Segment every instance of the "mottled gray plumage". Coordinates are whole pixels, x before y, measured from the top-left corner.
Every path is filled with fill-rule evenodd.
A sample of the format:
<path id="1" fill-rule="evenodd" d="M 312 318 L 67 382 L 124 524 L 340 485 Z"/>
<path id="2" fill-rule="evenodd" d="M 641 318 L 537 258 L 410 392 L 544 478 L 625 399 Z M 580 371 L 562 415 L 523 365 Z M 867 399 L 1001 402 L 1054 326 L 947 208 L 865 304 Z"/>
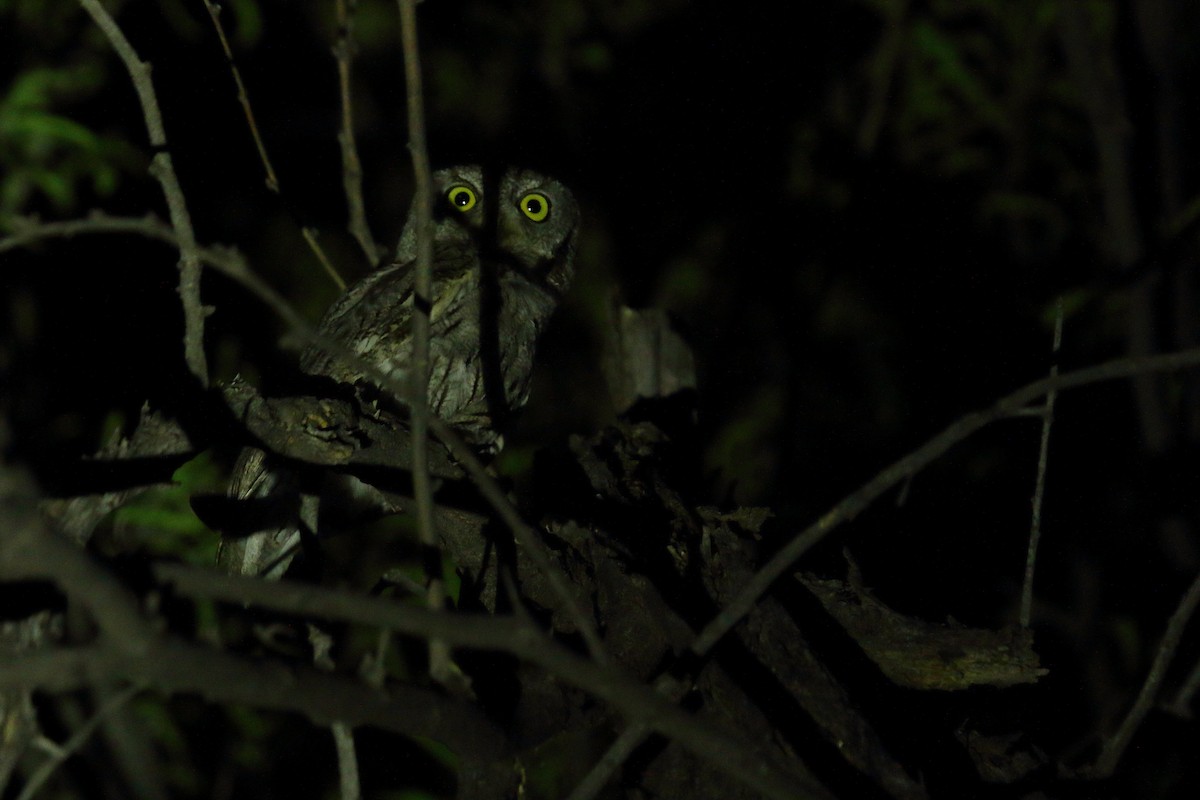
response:
<path id="1" fill-rule="evenodd" d="M 528 170 L 509 169 L 493 177 L 474 165 L 437 171 L 434 175 L 433 298 L 430 316 L 430 371 L 427 395 L 431 411 L 454 426 L 470 442 L 490 451 L 498 442 L 497 416 L 524 405 L 528 397 L 537 339 L 571 281 L 579 211 L 571 192 L 555 180 Z M 344 344 L 374 368 L 407 382 L 411 345 L 416 226 L 411 212 L 392 262 L 352 286 L 329 309 L 319 327 L 322 333 Z M 239 499 L 271 497 L 290 507 L 297 523 L 224 541 L 220 558 L 222 565 L 236 573 L 279 575 L 284 571 L 299 540 L 298 525 L 315 532 L 318 498 L 300 492 L 293 476 L 274 466 L 262 451 L 246 450 L 235 467 L 229 495 Z M 357 365 L 312 347 L 302 355 L 301 369 L 367 390 L 373 383 Z"/>

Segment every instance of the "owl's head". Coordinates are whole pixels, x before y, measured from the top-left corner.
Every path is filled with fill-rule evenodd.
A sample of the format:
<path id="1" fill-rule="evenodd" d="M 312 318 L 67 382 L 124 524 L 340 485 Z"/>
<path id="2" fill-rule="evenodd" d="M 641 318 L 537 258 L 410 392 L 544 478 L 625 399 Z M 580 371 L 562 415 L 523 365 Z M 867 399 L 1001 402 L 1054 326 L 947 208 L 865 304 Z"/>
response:
<path id="1" fill-rule="evenodd" d="M 434 203 L 434 239 L 436 243 L 471 242 L 483 258 L 515 268 L 533 280 L 542 282 L 560 293 L 566 290 L 573 276 L 573 260 L 580 215 L 578 205 L 570 190 L 554 179 L 530 170 L 510 168 L 492 174 L 478 166 L 471 165 L 438 170 L 433 175 Z M 411 213 L 400 242 L 398 255 L 403 259 L 415 256 L 415 224 Z"/>

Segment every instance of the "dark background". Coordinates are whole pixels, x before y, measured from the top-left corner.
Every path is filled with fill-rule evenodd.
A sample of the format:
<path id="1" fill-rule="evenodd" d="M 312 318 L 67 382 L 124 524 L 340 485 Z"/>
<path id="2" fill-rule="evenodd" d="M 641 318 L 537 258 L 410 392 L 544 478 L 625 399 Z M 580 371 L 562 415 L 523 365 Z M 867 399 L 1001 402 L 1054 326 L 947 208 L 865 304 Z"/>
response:
<path id="1" fill-rule="evenodd" d="M 605 306 L 615 294 L 633 307 L 664 306 L 695 348 L 700 371 L 698 429 L 708 503 L 770 505 L 786 528 L 807 524 L 843 495 L 947 424 L 1049 370 L 1055 301 L 1065 304 L 1062 368 L 1197 345 L 1194 202 L 1196 195 L 1196 9 L 1161 0 L 1108 2 L 875 0 L 786 5 L 596 0 L 502 2 L 428 0 L 418 9 L 433 163 L 522 164 L 559 176 L 580 196 L 586 228 L 577 287 L 544 343 L 534 398 L 512 442 L 516 454 L 600 428 L 613 414 L 597 367 Z M 1197 569 L 1200 418 L 1193 375 L 1148 379 L 1140 407 L 1128 382 L 1079 388 L 1061 396 L 1051 442 L 1036 612 L 1038 647 L 1052 676 L 1013 697 L 1033 712 L 1023 723 L 1051 751 L 1111 728 L 1133 697 L 1168 615 Z M 142 57 L 152 62 L 171 150 L 201 243 L 236 245 L 260 274 L 315 321 L 337 294 L 298 233 L 310 224 L 347 279 L 369 268 L 344 228 L 332 3 L 229 2 L 223 17 L 283 194 L 269 192 L 213 27 L 199 1 L 108 3 Z M 132 237 L 92 236 L 0 254 L 0 409 L 14 425 L 13 457 L 34 467 L 49 492 L 69 492 L 70 466 L 145 402 L 168 409 L 188 401 L 173 251 Z M 74 4 L 5 1 L 0 12 L 0 213 L 67 219 L 99 207 L 113 214 L 166 213 L 157 185 L 148 175 L 145 127 L 126 73 L 87 17 Z M 813 554 L 807 567 L 835 573 L 848 546 L 879 594 L 904 611 L 992 626 L 1015 621 L 1041 426 L 1030 417 L 997 423 L 915 477 L 901 506 L 890 496 Z M 369 220 L 378 241 L 394 245 L 412 194 L 395 4 L 362 0 L 356 17 L 355 110 Z M 266 389 L 287 383 L 295 364 L 272 314 L 227 279 L 206 273 L 207 346 L 215 378 L 244 374 Z M 1197 777 L 1177 756 L 1195 745 L 1195 730 L 1152 715 L 1148 745 L 1131 753 L 1125 778 L 1140 796 L 1168 796 Z M 1185 643 L 1177 684 L 1200 649 Z"/>

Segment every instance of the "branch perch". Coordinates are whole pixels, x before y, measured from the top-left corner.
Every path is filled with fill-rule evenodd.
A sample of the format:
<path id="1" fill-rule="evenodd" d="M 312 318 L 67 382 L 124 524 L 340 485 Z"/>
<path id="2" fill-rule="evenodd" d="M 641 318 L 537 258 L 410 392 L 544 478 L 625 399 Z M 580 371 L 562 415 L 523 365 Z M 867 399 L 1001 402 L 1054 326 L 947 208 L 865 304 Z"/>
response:
<path id="1" fill-rule="evenodd" d="M 208 310 L 202 305 L 200 295 L 201 262 L 189 212 L 167 145 L 167 139 L 152 80 L 150 65 L 141 60 L 117 24 L 98 0 L 80 0 L 81 4 L 104 34 L 124 64 L 129 73 L 141 105 L 151 147 L 155 151 L 149 172 L 160 183 L 167 203 L 172 226 L 177 236 L 180 253 L 178 290 L 181 300 L 185 320 L 184 341 L 185 358 L 190 370 L 204 388 L 210 383 L 203 343 L 204 323 Z"/>

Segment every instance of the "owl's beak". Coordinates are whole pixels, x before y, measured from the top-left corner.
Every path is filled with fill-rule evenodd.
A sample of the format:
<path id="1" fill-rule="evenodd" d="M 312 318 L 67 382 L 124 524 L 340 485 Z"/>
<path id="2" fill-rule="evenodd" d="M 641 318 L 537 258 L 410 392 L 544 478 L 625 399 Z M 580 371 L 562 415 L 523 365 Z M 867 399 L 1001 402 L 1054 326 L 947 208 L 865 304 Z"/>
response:
<path id="1" fill-rule="evenodd" d="M 512 218 L 506 215 L 500 215 L 497 221 L 496 244 L 499 250 L 507 253 L 511 253 L 518 242 L 521 232 L 517 225 Z"/>

